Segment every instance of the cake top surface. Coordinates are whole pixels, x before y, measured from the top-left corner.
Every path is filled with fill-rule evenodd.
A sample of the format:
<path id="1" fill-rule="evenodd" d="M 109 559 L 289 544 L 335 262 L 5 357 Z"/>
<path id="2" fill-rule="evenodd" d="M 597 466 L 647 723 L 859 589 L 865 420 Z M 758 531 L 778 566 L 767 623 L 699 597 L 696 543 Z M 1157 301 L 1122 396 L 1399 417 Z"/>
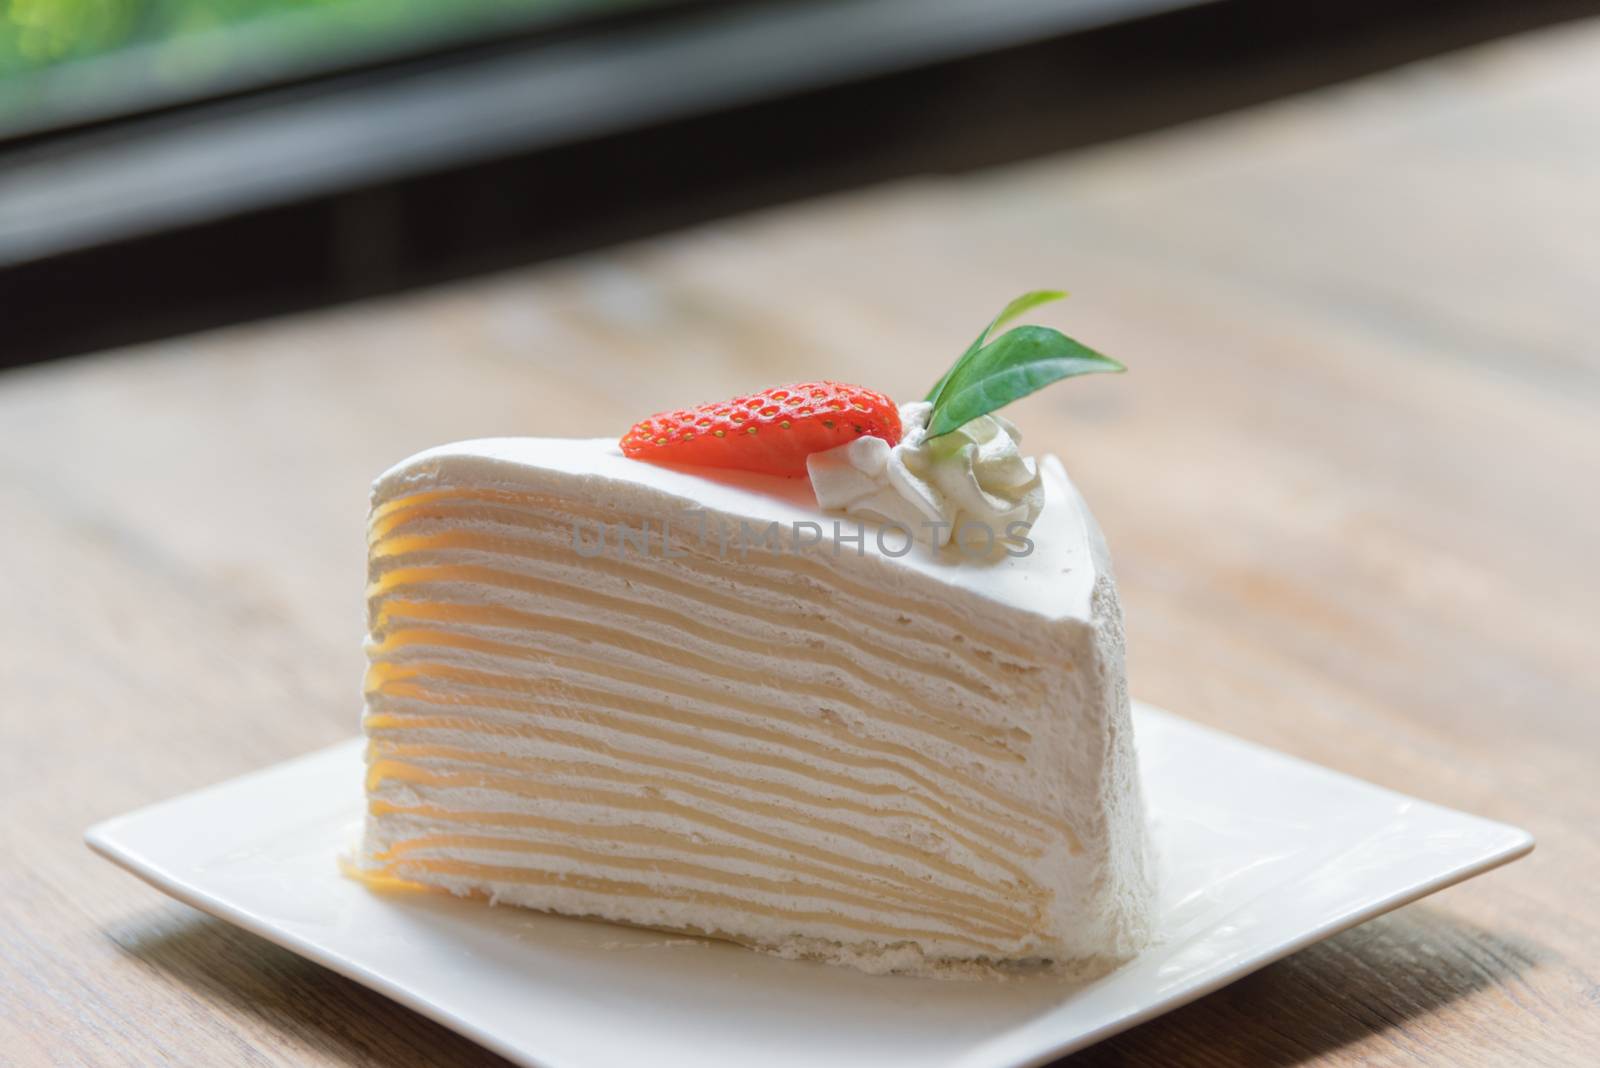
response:
<path id="1" fill-rule="evenodd" d="M 664 497 L 713 516 L 750 521 L 754 536 L 775 521 L 786 534 L 801 524 L 815 524 L 822 530 L 821 543 L 803 551 L 856 553 L 851 537 L 862 531 L 862 555 L 878 557 L 893 567 L 911 569 L 947 585 L 953 598 L 980 598 L 1049 620 L 1089 620 L 1096 579 L 1109 573 L 1109 559 L 1097 524 L 1055 456 L 1045 456 L 1040 466 L 1046 501 L 1024 544 L 1012 546 L 1011 553 L 964 551 L 954 543 L 939 550 L 920 543 L 907 546 L 899 531 L 818 507 L 809 481 L 737 471 L 648 463 L 626 458 L 614 438 L 574 439 L 514 437 L 472 440 L 432 448 L 403 461 L 380 476 L 373 486 L 373 503 L 438 487 L 538 488 L 606 502 L 619 510 L 619 521 L 633 511 L 659 511 Z M 985 543 L 983 532 L 974 532 L 968 543 L 975 551 Z"/>

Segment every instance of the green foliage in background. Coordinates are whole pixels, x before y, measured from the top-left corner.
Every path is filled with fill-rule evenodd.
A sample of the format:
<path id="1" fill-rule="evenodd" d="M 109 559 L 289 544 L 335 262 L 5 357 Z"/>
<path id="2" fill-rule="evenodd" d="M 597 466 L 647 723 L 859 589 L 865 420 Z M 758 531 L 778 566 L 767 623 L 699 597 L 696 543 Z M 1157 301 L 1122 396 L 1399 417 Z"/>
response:
<path id="1" fill-rule="evenodd" d="M 0 135 L 10 122 L 31 122 L 93 111 L 105 103 L 122 108 L 144 99 L 228 89 L 403 50 L 421 49 L 594 11 L 641 6 L 656 0 L 0 0 Z"/>
<path id="2" fill-rule="evenodd" d="M 249 30 L 267 23 L 300 23 L 306 42 L 332 34 L 381 34 L 390 29 L 469 24 L 498 16 L 555 8 L 579 10 L 620 6 L 616 0 L 365 0 L 0 0 L 0 76 L 39 70 L 63 63 L 103 55 L 138 46 L 172 46 L 160 49 L 182 56 L 190 52 L 185 43 L 201 42 L 199 59 L 209 52 L 212 61 L 227 61 L 229 31 Z"/>

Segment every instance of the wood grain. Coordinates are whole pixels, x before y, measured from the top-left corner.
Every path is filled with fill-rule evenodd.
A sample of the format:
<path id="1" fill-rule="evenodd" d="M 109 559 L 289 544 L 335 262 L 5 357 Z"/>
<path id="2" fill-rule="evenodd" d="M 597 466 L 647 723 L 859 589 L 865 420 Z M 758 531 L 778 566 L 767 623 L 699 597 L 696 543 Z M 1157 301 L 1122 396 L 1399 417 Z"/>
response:
<path id="1" fill-rule="evenodd" d="M 1032 286 L 1067 285 L 1075 297 L 1053 320 L 1133 366 L 1127 377 L 1074 381 L 1016 406 L 1033 445 L 1061 452 L 1108 530 L 1126 597 L 1135 692 L 1187 716 L 1397 789 L 1530 828 L 1541 840 L 1534 857 L 1349 932 L 1072 1059 L 1082 1065 L 1380 1064 L 1565 1065 L 1591 1062 L 1600 1039 L 1600 714 L 1600 422 L 1600 123 L 1600 24 L 1546 32 L 1156 137 L 960 178 L 900 183 L 406 298 L 0 376 L 0 724 L 0 1059 L 19 1064 L 484 1064 L 492 1057 L 347 981 L 169 901 L 90 855 L 78 838 L 92 821 L 342 739 L 356 729 L 365 489 L 375 472 L 418 447 L 468 435 L 616 433 L 636 414 L 788 379 L 836 375 L 915 395 L 1003 299 Z"/>

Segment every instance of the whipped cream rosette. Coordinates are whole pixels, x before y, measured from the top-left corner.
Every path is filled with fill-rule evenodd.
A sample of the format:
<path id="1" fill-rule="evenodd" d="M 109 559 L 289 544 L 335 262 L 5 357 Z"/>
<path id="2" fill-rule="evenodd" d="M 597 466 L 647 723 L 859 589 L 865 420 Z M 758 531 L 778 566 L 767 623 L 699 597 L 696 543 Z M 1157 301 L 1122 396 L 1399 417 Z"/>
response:
<path id="1" fill-rule="evenodd" d="M 942 547 L 954 539 L 966 544 L 970 538 L 991 545 L 1001 540 L 1016 542 L 1025 538 L 1045 503 L 1038 462 L 1020 452 L 1021 432 L 1008 420 L 998 415 L 981 415 L 942 437 L 930 438 L 927 431 L 933 404 L 913 401 L 898 408 L 904 436 L 894 446 L 880 438 L 865 437 L 808 458 L 810 478 L 819 506 L 901 527 L 919 541 Z"/>

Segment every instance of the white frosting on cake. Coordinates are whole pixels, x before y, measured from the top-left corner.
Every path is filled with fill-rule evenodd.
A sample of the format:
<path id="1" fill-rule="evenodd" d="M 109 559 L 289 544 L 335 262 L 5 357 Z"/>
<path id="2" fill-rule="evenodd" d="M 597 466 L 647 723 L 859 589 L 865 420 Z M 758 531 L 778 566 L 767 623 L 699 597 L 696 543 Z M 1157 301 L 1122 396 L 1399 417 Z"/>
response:
<path id="1" fill-rule="evenodd" d="M 878 542 L 876 530 L 819 511 L 807 481 L 649 465 L 622 457 L 613 440 L 492 439 L 430 449 L 386 472 L 373 488 L 367 698 L 370 809 L 363 858 L 368 872 L 551 911 L 714 934 L 784 955 L 817 957 L 871 969 L 938 973 L 973 962 L 1052 961 L 1101 966 L 1134 954 L 1148 935 L 1152 893 L 1123 674 L 1121 615 L 1100 531 L 1054 457 L 1039 465 L 1044 501 L 1026 556 Z"/>
<path id="2" fill-rule="evenodd" d="M 386 471 L 373 486 L 373 502 L 378 503 L 426 483 L 450 481 L 476 485 L 515 484 L 530 468 L 571 477 L 570 492 L 605 500 L 622 517 L 640 502 L 669 498 L 681 508 L 692 508 L 757 525 L 757 536 L 773 521 L 786 531 L 797 523 L 814 522 L 830 537 L 837 522 L 850 534 L 860 525 L 850 519 L 820 511 L 808 480 L 693 467 L 644 463 L 624 457 L 614 439 L 493 438 L 446 445 L 424 451 Z M 1054 456 L 1041 464 L 1045 502 L 1053 502 L 1030 535 L 1035 547 L 1029 555 L 979 559 L 958 550 L 906 552 L 894 564 L 949 585 L 953 596 L 971 595 L 1044 618 L 1088 617 L 1095 576 L 1110 565 L 1104 542 L 1086 507 Z M 881 559 L 900 551 L 904 540 L 889 530 L 881 548 L 870 524 L 864 554 Z"/>

